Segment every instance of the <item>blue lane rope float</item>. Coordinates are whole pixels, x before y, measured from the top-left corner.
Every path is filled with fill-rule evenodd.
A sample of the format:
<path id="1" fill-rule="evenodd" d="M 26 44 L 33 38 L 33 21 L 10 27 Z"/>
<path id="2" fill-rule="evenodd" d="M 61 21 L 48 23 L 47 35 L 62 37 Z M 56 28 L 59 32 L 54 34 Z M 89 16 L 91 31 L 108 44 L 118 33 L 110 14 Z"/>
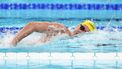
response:
<path id="1" fill-rule="evenodd" d="M 65 4 L 67 3 L 62 4 L 64 3 L 0 3 L 0 9 L 7 10 L 19 10 L 34 9 L 41 9 L 39 10 L 43 9 L 42 10 L 46 9 L 53 10 L 122 10 L 122 4 L 99 4 L 95 3 L 94 5 L 94 3 L 90 4 L 83 4 L 71 3 Z"/>
<path id="2" fill-rule="evenodd" d="M 0 33 L 5 33 L 7 31 L 17 31 L 21 29 L 23 27 L 0 27 Z"/>

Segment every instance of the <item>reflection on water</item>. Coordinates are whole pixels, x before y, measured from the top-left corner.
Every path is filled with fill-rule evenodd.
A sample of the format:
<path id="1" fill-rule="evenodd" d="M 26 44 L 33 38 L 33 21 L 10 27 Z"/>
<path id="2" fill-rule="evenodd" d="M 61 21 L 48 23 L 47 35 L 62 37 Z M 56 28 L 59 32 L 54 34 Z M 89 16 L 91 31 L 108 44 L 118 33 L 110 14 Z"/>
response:
<path id="1" fill-rule="evenodd" d="M 17 59 L 5 59 L 5 57 L 2 61 L 1 59 L 0 66 L 1 67 L 4 69 L 10 69 L 8 68 L 15 69 L 120 69 L 122 68 L 121 64 L 122 66 L 122 62 L 118 60 L 76 60 L 78 59 L 70 60 L 60 60 L 56 61 L 58 60 L 54 60 L 46 59 L 48 60 L 38 59 L 29 59 L 31 58 L 25 59 L 19 59 L 21 60 Z"/>

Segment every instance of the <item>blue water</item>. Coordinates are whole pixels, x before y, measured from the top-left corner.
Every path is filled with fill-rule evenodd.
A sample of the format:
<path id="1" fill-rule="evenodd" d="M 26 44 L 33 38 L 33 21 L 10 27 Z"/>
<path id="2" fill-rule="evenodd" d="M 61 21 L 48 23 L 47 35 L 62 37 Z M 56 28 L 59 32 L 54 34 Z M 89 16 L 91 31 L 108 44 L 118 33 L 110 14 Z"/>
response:
<path id="1" fill-rule="evenodd" d="M 1 29 L 0 36 L 0 52 L 122 52 L 122 40 L 121 36 L 122 32 L 122 25 L 121 14 L 121 10 L 116 10 L 118 11 L 112 10 L 47 10 L 39 10 L 41 9 L 32 10 L 26 9 L 28 10 L 1 10 L 0 22 L 0 31 Z M 19 30 L 30 22 L 36 21 L 45 22 L 45 21 L 52 22 L 58 22 L 64 24 L 72 31 L 74 30 L 71 28 L 74 28 L 85 19 L 88 19 L 94 21 L 96 25 L 98 30 L 94 32 L 86 33 L 78 35 L 74 37 L 69 37 L 65 35 L 60 36 L 62 37 L 57 37 L 48 43 L 44 44 L 36 44 L 30 43 L 36 40 L 38 40 L 38 37 L 42 36 L 41 33 L 34 33 L 20 42 L 17 47 L 10 47 L 10 42 L 11 40 L 16 34 Z M 107 1 L 106 3 L 108 4 Z M 34 16 L 33 14 L 34 12 Z M 57 13 L 59 14 L 56 14 Z"/>
<path id="2" fill-rule="evenodd" d="M 84 53 L 102 53 L 107 53 L 116 52 L 114 53 L 122 52 L 122 24 L 122 6 L 121 8 L 122 1 L 120 0 L 119 1 L 115 0 L 69 0 L 71 1 L 63 0 L 40 0 L 12 0 L 4 1 L 6 0 L 1 0 L 0 2 L 0 52 L 8 53 L 9 52 L 14 52 L 18 53 L 23 52 L 39 52 L 40 54 L 44 52 L 49 52 L 51 53 L 56 52 L 67 53 L 65 52 L 72 53 L 77 53 L 75 52 Z M 36 21 L 43 22 L 47 21 L 50 22 L 58 22 L 64 24 L 72 31 L 73 31 L 73 27 L 74 28 L 85 19 L 88 19 L 94 21 L 97 27 L 97 31 L 80 34 L 73 37 L 69 37 L 66 35 L 64 35 L 56 37 L 49 42 L 44 44 L 43 43 L 37 44 L 39 43 L 32 43 L 35 41 L 39 38 L 43 36 L 42 33 L 34 33 L 29 36 L 21 41 L 17 46 L 18 47 L 12 47 L 10 46 L 10 42 L 19 30 L 30 22 Z M 122 62 L 118 60 L 83 60 L 81 61 L 76 59 L 74 60 L 63 60 L 65 61 L 59 60 L 42 60 L 24 59 L 20 60 L 16 58 L 17 59 L 7 59 L 4 55 L 3 60 L 0 56 L 0 67 L 4 69 L 10 69 L 8 68 L 15 69 L 65 69 L 122 69 Z M 75 10 L 71 9 L 59 9 L 61 10 L 53 9 L 10 9 L 15 5 L 12 4 L 24 4 L 32 4 L 30 3 L 37 4 L 35 3 L 44 4 L 71 4 L 76 4 L 74 5 L 81 4 L 94 4 L 92 5 L 99 4 L 103 4 L 108 7 L 107 9 L 103 8 L 94 9 L 90 10 L 86 9 L 86 7 L 81 7 L 85 9 L 80 9 L 80 10 L 75 8 Z M 11 8 L 5 9 L 6 7 L 1 6 L 1 4 L 3 4 L 14 5 L 10 7 Z M 115 7 L 110 8 L 111 5 Z M 119 4 L 119 9 L 117 8 L 118 6 Z"/>
<path id="3" fill-rule="evenodd" d="M 38 37 L 42 36 L 41 33 L 34 33 L 20 42 L 17 47 L 10 47 L 9 44 L 10 41 L 16 34 L 20 29 L 22 27 L 28 23 L 28 22 L 35 21 L 42 21 L 57 22 L 62 23 L 69 27 L 70 30 L 73 31 L 72 27 L 73 28 L 74 28 L 84 19 L 80 18 L 74 18 L 76 19 L 68 18 L 12 18 L 14 17 L 9 18 L 5 17 L 7 18 L 2 18 L 0 19 L 1 23 L 1 28 L 3 28 L 1 32 L 1 37 L 0 52 L 121 52 L 122 50 L 122 44 L 121 33 L 122 35 L 121 28 L 122 22 L 120 21 L 112 20 L 112 19 L 109 21 L 105 20 L 104 22 L 101 18 L 101 21 L 98 21 L 94 19 L 90 19 L 94 21 L 96 25 L 98 30 L 94 32 L 86 33 L 78 35 L 73 37 L 69 37 L 65 35 L 63 35 L 52 40 L 48 43 L 44 44 L 36 44 L 30 43 L 36 40 L 38 40 Z M 16 29 L 11 29 L 11 28 L 15 28 Z"/>
<path id="4" fill-rule="evenodd" d="M 8 61 L 4 60 L 2 61 L 0 66 L 5 69 L 10 69 L 8 68 L 17 69 L 41 69 L 39 68 L 44 69 L 104 69 L 108 68 L 113 69 L 121 69 L 122 68 L 121 64 L 122 64 L 120 61 L 115 61 L 105 60 L 101 60 L 97 61 L 91 60 L 87 61 L 89 60 L 77 61 L 73 60 L 75 61 L 53 61 L 48 60 L 42 61 L 44 60 L 39 61 L 31 60 L 27 60 L 19 62 L 18 62 L 15 60 L 12 61 L 15 63 L 11 63 L 9 62 L 11 61 L 7 60 Z M 57 64 L 55 63 L 57 62 Z"/>

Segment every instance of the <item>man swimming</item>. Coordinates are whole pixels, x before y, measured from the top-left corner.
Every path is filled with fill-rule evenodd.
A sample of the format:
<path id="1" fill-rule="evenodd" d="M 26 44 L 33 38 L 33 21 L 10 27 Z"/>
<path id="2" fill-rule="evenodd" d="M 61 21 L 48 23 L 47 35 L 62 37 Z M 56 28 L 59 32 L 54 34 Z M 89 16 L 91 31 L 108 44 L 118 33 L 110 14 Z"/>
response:
<path id="1" fill-rule="evenodd" d="M 68 36 L 72 36 L 80 33 L 85 32 L 93 31 L 95 28 L 95 26 L 93 22 L 89 20 L 85 20 L 84 22 L 77 26 L 75 30 L 73 31 L 75 32 L 70 32 L 70 30 L 64 25 L 59 23 L 51 22 L 32 22 L 27 25 L 20 30 L 12 41 L 12 45 L 16 46 L 18 42 L 19 42 L 24 38 L 34 32 L 39 32 L 47 34 L 46 35 L 44 39 L 40 41 L 45 42 L 46 42 L 50 40 L 52 37 L 53 36 L 55 36 L 59 34 L 59 33 L 62 34 L 64 33 L 70 35 Z"/>

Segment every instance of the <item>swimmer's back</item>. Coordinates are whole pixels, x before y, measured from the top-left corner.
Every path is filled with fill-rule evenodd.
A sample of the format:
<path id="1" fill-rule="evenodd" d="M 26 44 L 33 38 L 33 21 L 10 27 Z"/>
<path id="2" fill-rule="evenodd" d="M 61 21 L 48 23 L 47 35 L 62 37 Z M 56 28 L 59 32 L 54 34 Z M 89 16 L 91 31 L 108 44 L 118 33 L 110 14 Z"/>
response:
<path id="1" fill-rule="evenodd" d="M 34 27 L 36 27 L 34 29 L 38 32 L 42 32 L 47 31 L 49 26 L 53 26 L 57 28 L 64 28 L 66 26 L 64 25 L 59 23 L 53 22 L 30 22 L 29 24 L 33 26 Z"/>

